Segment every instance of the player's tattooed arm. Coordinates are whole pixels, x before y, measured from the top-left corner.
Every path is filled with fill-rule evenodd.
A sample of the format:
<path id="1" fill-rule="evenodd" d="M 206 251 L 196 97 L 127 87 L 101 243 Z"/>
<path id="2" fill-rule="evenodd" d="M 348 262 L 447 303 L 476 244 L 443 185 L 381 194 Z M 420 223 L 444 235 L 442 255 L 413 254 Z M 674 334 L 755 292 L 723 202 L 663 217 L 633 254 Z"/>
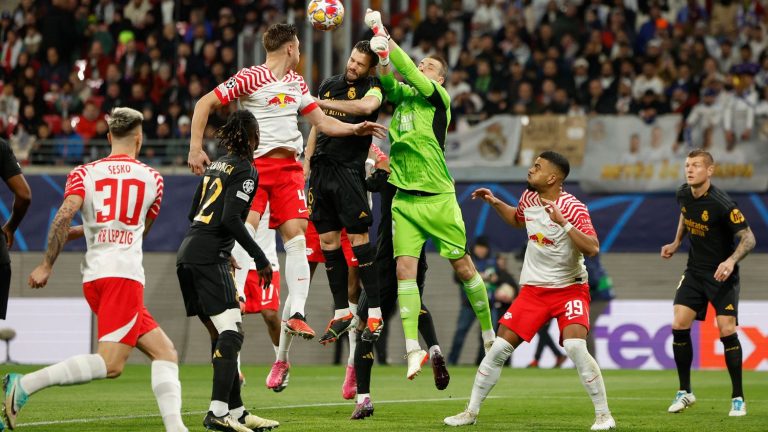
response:
<path id="1" fill-rule="evenodd" d="M 28 281 L 29 286 L 33 288 L 41 288 L 46 285 L 52 271 L 52 267 L 59 255 L 70 234 L 70 228 L 71 222 L 75 215 L 80 209 L 84 199 L 78 195 L 69 195 L 65 199 L 58 211 L 51 225 L 48 236 L 48 246 L 42 263 L 35 268 L 30 275 Z"/>
<path id="2" fill-rule="evenodd" d="M 745 257 L 753 250 L 756 245 L 756 239 L 753 233 L 749 227 L 748 227 L 739 231 L 735 234 L 740 240 L 734 252 L 730 257 L 734 262 L 738 262 Z"/>
<path id="3" fill-rule="evenodd" d="M 77 195 L 69 195 L 64 201 L 58 211 L 53 221 L 48 234 L 48 245 L 44 259 L 44 263 L 51 267 L 53 266 L 69 236 L 71 222 L 77 212 L 82 207 L 83 199 Z"/>

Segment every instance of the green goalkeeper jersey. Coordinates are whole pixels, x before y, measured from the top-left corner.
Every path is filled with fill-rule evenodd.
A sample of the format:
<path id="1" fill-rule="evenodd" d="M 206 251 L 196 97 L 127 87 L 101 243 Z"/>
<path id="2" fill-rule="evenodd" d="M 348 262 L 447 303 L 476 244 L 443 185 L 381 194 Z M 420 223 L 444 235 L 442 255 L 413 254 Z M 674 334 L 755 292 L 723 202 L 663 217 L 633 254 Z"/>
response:
<path id="1" fill-rule="evenodd" d="M 444 154 L 447 129 L 450 119 L 450 97 L 443 87 L 425 76 L 402 49 L 398 48 L 390 54 L 392 63 L 410 85 L 398 82 L 392 72 L 381 77 L 381 84 L 388 100 L 396 106 L 389 129 L 389 138 L 391 143 L 390 158 L 391 174 L 388 181 L 400 189 L 438 193 L 455 193 L 453 180 L 448 170 Z"/>

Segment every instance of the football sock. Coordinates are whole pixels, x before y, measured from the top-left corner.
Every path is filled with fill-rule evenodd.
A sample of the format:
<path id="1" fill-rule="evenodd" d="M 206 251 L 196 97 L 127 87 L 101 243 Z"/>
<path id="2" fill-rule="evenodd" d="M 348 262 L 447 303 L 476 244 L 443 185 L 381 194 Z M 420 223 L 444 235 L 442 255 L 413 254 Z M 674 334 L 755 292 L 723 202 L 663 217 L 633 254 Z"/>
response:
<path id="1" fill-rule="evenodd" d="M 398 300 L 400 307 L 400 311 L 405 337 L 406 339 L 417 340 L 418 336 L 418 319 L 421 303 L 416 281 L 412 279 L 406 280 L 398 280 Z"/>
<path id="2" fill-rule="evenodd" d="M 325 259 L 325 268 L 334 303 L 334 308 L 336 312 L 345 311 L 342 316 L 349 314 L 348 305 L 348 267 L 342 249 L 339 248 L 334 250 L 323 250 L 322 252 Z M 340 318 L 340 316 L 335 316 L 335 318 Z"/>
<path id="3" fill-rule="evenodd" d="M 483 359 L 478 368 L 474 382 L 467 410 L 476 413 L 480 412 L 480 406 L 498 381 L 504 365 L 515 349 L 509 342 L 502 338 L 498 337 L 494 341 L 493 345 L 488 353 Z"/>
<path id="4" fill-rule="evenodd" d="M 488 296 L 485 285 L 479 273 L 475 272 L 474 276 L 469 281 L 462 281 L 464 291 L 478 319 L 480 326 L 483 331 L 492 330 L 493 328 Z M 488 340 L 484 336 L 484 341 Z"/>
<path id="5" fill-rule="evenodd" d="M 305 305 L 309 290 L 310 276 L 310 270 L 306 255 L 306 241 L 304 235 L 298 235 L 284 243 L 284 248 L 286 253 L 285 266 L 285 278 L 291 301 L 291 303 L 286 305 L 290 307 L 290 316 L 299 313 L 305 317 Z"/>
<path id="6" fill-rule="evenodd" d="M 435 354 L 442 354 L 439 345 L 433 345 L 429 347 L 429 353 L 431 359 Z"/>
<path id="7" fill-rule="evenodd" d="M 241 407 L 245 407 L 241 396 L 241 384 L 239 379 L 239 375 L 240 374 L 236 373 L 233 381 L 228 402 L 228 408 L 236 407 L 235 408 Z M 238 416 L 234 417 L 236 419 L 240 418 L 239 414 Z"/>
<path id="8" fill-rule="evenodd" d="M 250 266 L 251 258 L 248 253 L 239 243 L 235 242 L 231 252 L 231 256 L 238 264 L 240 268 L 234 270 L 235 282 L 236 287 L 239 297 L 245 298 L 245 293 L 244 291 Z M 246 223 L 246 227 L 250 226 L 250 224 Z"/>
<path id="9" fill-rule="evenodd" d="M 290 299 L 290 295 L 284 306 L 283 311 L 280 335 L 279 344 L 277 354 L 277 361 L 288 361 L 288 356 L 292 340 L 294 336 L 288 333 L 285 323 L 290 316 L 290 307 L 288 301 Z"/>
<path id="10" fill-rule="evenodd" d="M 373 342 L 361 340 L 359 333 L 356 349 L 354 362 L 357 384 L 357 395 L 370 393 L 370 385 L 371 371 L 374 361 Z"/>
<path id="11" fill-rule="evenodd" d="M 61 386 L 85 383 L 98 379 L 104 379 L 107 375 L 107 367 L 102 356 L 98 354 L 85 354 L 71 357 L 63 361 L 28 374 L 24 375 L 21 379 L 20 383 L 22 388 L 30 395 L 42 389 L 52 386 Z"/>
<path id="12" fill-rule="evenodd" d="M 353 254 L 358 260 L 358 269 L 368 301 L 369 311 L 372 309 L 378 309 L 378 316 L 374 313 L 368 316 L 372 318 L 381 318 L 380 303 L 380 294 L 375 262 L 375 258 L 376 252 L 369 242 L 364 244 L 352 247 Z"/>
<path id="13" fill-rule="evenodd" d="M 229 412 L 233 419 L 238 420 L 245 412 L 245 407 L 242 405 L 238 407 L 233 409 L 230 409 Z"/>
<path id="14" fill-rule="evenodd" d="M 683 330 L 672 330 L 673 336 L 673 353 L 678 373 L 680 389 L 690 393 L 691 389 L 690 379 L 693 356 L 692 342 L 689 328 Z"/>
<path id="15" fill-rule="evenodd" d="M 173 362 L 160 360 L 156 360 L 151 362 L 151 384 L 166 431 L 185 430 L 181 415 L 182 399 L 178 365 Z"/>
<path id="16" fill-rule="evenodd" d="M 216 349 L 213 356 L 213 385 L 210 409 L 216 417 L 220 417 L 226 415 L 229 410 L 229 403 L 232 390 L 233 384 L 237 378 L 237 355 L 242 347 L 243 335 L 237 332 L 229 330 L 226 330 L 219 335 Z M 221 402 L 222 404 L 213 402 Z"/>
<path id="17" fill-rule="evenodd" d="M 422 302 L 418 322 L 418 329 L 427 346 L 431 347 L 439 344 L 436 333 L 433 320 L 431 314 L 425 305 Z"/>
<path id="18" fill-rule="evenodd" d="M 349 349 L 349 353 L 347 361 L 347 366 L 354 366 L 355 362 L 354 362 L 357 343 L 357 337 L 358 333 L 356 328 L 357 327 L 353 326 L 348 333 Z M 358 304 L 353 303 L 349 301 L 349 308 L 351 313 L 355 316 L 356 320 L 359 320 L 358 311 Z"/>
<path id="19" fill-rule="evenodd" d="M 732 384 L 732 398 L 740 397 L 744 397 L 742 385 L 742 348 L 737 333 L 733 334 L 719 339 L 723 342 L 725 360 Z"/>
<path id="20" fill-rule="evenodd" d="M 601 371 L 597 363 L 587 350 L 585 339 L 567 339 L 562 342 L 568 356 L 574 363 L 579 374 L 582 383 L 592 400 L 596 414 L 606 413 L 610 412 L 608 408 L 607 397 Z"/>
<path id="21" fill-rule="evenodd" d="M 364 402 L 366 398 L 370 398 L 370 394 L 368 393 L 363 393 L 365 394 L 358 393 L 357 398 L 357 403 L 359 404 L 364 403 Z"/>

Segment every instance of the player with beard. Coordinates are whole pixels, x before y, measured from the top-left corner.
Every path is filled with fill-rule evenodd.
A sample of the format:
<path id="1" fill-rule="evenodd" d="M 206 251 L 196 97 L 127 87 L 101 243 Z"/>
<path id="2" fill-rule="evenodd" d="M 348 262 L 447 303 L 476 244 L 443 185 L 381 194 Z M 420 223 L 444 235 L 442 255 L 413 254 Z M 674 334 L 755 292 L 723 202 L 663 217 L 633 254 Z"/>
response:
<path id="1" fill-rule="evenodd" d="M 311 221 L 318 232 L 328 278 L 334 301 L 334 316 L 320 340 L 322 344 L 334 342 L 353 326 L 354 314 L 350 309 L 348 298 L 348 265 L 341 246 L 341 232 L 345 230 L 351 244 L 353 253 L 358 262 L 358 270 L 368 301 L 368 317 L 361 339 L 368 341 L 377 340 L 383 326 L 375 261 L 375 248 L 370 244 L 368 231 L 373 220 L 365 182 L 365 165 L 371 145 L 371 136 L 332 137 L 313 127 L 308 140 L 308 148 L 311 153 L 308 198 Z M 319 88 L 319 105 L 328 115 L 346 123 L 375 122 L 383 98 L 378 78 L 370 76 L 370 71 L 378 64 L 378 57 L 370 48 L 369 41 L 361 41 L 356 44 L 349 57 L 344 74 L 335 75 L 322 82 Z M 341 102 L 343 106 L 337 106 L 333 102 Z M 343 103 L 356 100 L 357 104 Z"/>
<path id="2" fill-rule="evenodd" d="M 586 338 L 590 327 L 589 318 L 590 298 L 584 256 L 596 256 L 599 252 L 599 242 L 586 206 L 572 195 L 562 190 L 562 185 L 570 170 L 568 159 L 556 152 L 546 151 L 539 155 L 528 172 L 528 188 L 523 194 L 517 207 L 510 206 L 494 196 L 490 189 L 480 188 L 473 192 L 472 199 L 482 199 L 491 205 L 505 222 L 517 228 L 525 228 L 529 239 L 520 279 L 520 294 L 500 320 L 498 336 L 478 368 L 468 406 L 464 412 L 444 419 L 445 424 L 452 426 L 475 425 L 481 404 L 498 381 L 503 367 L 516 347 L 524 341 L 530 342 L 541 326 L 556 317 L 561 334 L 561 342 L 576 368 L 583 385 L 593 402 L 596 418 L 591 430 L 613 430 L 616 425 L 608 407 L 606 393 L 600 368 L 587 349 Z"/>

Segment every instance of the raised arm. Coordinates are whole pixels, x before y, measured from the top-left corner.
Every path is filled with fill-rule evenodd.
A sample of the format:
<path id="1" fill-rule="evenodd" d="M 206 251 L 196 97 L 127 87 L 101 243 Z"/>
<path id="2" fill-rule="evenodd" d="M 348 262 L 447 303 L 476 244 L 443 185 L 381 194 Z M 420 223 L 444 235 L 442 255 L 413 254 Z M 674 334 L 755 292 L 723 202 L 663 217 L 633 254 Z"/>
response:
<path id="1" fill-rule="evenodd" d="M 202 175 L 206 167 L 211 163 L 203 148 L 203 137 L 205 128 L 211 111 L 223 105 L 222 104 L 215 92 L 211 91 L 198 101 L 195 106 L 191 123 L 191 127 L 190 150 L 188 156 L 188 166 L 195 175 Z"/>
<path id="2" fill-rule="evenodd" d="M 317 102 L 322 109 L 336 111 L 351 115 L 360 116 L 368 116 L 377 111 L 381 105 L 382 101 L 381 91 L 376 91 L 378 95 L 374 94 L 372 89 L 362 98 L 358 100 L 336 100 L 318 99 Z"/>
<path id="3" fill-rule="evenodd" d="M 513 206 L 508 205 L 498 198 L 487 188 L 479 188 L 472 193 L 472 199 L 481 199 L 492 206 L 492 207 L 502 219 L 508 224 L 516 228 L 525 228 L 525 222 L 518 219 L 516 215 L 517 213 L 517 208 Z"/>
<path id="4" fill-rule="evenodd" d="M 28 281 L 30 288 L 41 288 L 46 285 L 52 271 L 53 266 L 64 246 L 68 238 L 70 225 L 72 220 L 83 204 L 83 198 L 75 194 L 67 196 L 58 211 L 51 225 L 48 235 L 48 244 L 43 261 L 32 272 L 29 277 Z"/>
<path id="5" fill-rule="evenodd" d="M 365 121 L 360 123 L 352 124 L 342 122 L 337 119 L 327 115 L 320 109 L 314 109 L 303 116 L 319 131 L 329 136 L 337 137 L 355 135 L 361 136 L 368 135 L 373 135 L 382 139 L 386 136 L 387 128 L 374 122 Z"/>

